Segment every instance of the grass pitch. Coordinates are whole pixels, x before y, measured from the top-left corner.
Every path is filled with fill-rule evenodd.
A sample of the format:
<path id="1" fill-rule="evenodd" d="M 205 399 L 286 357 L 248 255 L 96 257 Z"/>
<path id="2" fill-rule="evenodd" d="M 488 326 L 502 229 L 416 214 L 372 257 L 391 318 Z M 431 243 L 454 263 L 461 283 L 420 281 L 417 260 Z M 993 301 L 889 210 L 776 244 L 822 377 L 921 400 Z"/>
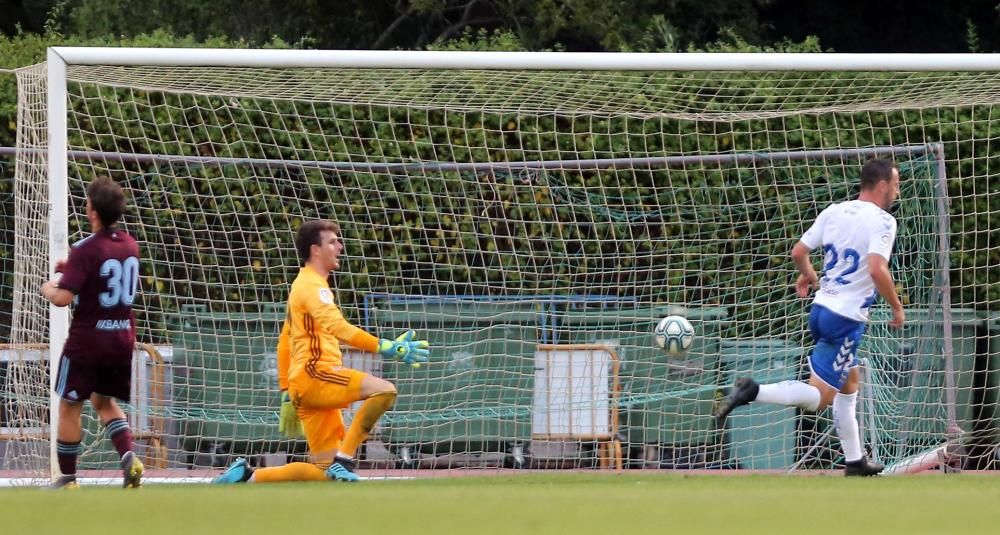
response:
<path id="1" fill-rule="evenodd" d="M 148 485 L 134 492 L 98 486 L 58 492 L 36 489 L 0 489 L 0 525 L 3 533 L 138 534 L 262 533 L 283 534 L 319 533 L 368 535 L 373 533 L 494 534 L 515 535 L 541 533 L 566 534 L 723 533 L 743 535 L 754 533 L 1000 533 L 1000 476 L 963 474 L 952 476 L 932 475 L 862 479 L 753 475 L 730 477 L 713 475 L 536 473 L 524 475 L 368 481 L 353 485 L 328 483 L 221 486 Z"/>

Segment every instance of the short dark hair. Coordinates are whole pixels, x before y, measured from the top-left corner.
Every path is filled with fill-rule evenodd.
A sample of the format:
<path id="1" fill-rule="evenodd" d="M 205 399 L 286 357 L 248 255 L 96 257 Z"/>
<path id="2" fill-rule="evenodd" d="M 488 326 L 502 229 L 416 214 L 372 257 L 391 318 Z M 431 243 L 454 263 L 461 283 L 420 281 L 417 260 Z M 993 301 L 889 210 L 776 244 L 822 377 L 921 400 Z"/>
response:
<path id="1" fill-rule="evenodd" d="M 888 181 L 892 179 L 892 170 L 898 169 L 893 161 L 885 159 L 872 159 L 865 163 L 861 171 L 860 189 L 865 190 L 873 188 L 881 181 Z"/>
<path id="2" fill-rule="evenodd" d="M 126 206 L 125 194 L 121 186 L 107 176 L 98 176 L 89 183 L 86 190 L 86 195 L 92 209 L 96 211 L 102 224 L 106 227 L 116 224 L 124 213 Z"/>
<path id="3" fill-rule="evenodd" d="M 305 223 L 298 230 L 295 240 L 296 249 L 302 264 L 305 264 L 310 258 L 312 245 L 320 245 L 320 236 L 323 231 L 330 231 L 335 233 L 340 236 L 340 226 L 335 222 L 327 220 L 313 220 Z"/>

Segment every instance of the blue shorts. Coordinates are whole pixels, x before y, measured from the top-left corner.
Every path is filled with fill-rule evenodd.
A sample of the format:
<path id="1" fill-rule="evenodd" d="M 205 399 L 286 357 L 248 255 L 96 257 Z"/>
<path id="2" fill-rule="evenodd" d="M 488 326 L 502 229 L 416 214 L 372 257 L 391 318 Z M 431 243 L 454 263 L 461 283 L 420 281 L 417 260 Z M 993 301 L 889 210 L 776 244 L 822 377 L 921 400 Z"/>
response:
<path id="1" fill-rule="evenodd" d="M 809 315 L 809 330 L 816 345 L 810 356 L 809 362 L 811 370 L 824 382 L 835 389 L 840 390 L 851 368 L 858 366 L 857 350 L 866 328 L 866 323 L 849 319 L 834 313 L 821 305 L 813 304 Z"/>

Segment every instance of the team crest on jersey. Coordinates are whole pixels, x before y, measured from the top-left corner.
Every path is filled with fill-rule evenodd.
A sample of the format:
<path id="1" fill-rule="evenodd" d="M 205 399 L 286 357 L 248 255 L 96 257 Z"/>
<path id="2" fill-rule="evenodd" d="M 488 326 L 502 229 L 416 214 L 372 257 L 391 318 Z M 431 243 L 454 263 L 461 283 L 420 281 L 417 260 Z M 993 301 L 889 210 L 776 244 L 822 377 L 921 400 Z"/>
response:
<path id="1" fill-rule="evenodd" d="M 326 288 L 322 288 L 319 292 L 319 300 L 325 304 L 332 305 L 334 302 L 333 296 L 330 290 Z"/>

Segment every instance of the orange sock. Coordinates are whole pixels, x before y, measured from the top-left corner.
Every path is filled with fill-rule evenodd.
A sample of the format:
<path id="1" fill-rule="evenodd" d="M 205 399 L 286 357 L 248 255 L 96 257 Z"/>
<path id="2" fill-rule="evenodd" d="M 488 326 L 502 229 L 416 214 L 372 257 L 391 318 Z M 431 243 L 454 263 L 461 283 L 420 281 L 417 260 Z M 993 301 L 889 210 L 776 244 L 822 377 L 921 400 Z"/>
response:
<path id="1" fill-rule="evenodd" d="M 339 450 L 338 455 L 353 458 L 357 448 L 368 436 L 377 421 L 393 404 L 397 396 L 396 391 L 376 393 L 365 400 L 355 415 Z"/>
<path id="2" fill-rule="evenodd" d="M 300 481 L 322 481 L 326 480 L 325 470 L 314 464 L 302 462 L 295 462 L 281 466 L 261 468 L 255 470 L 253 476 L 256 483 Z"/>

